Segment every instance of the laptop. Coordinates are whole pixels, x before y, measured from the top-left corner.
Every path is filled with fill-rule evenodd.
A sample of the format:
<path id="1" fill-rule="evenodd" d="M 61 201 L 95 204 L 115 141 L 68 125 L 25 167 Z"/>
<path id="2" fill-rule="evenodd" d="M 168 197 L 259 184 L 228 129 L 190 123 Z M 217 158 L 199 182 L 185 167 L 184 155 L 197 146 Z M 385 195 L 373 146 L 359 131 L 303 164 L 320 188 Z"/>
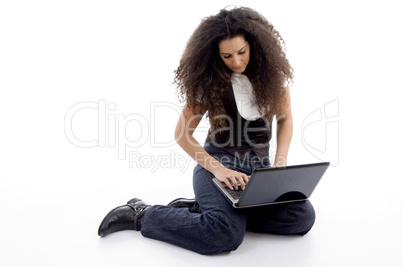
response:
<path id="1" fill-rule="evenodd" d="M 330 162 L 322 162 L 317 163 L 280 167 L 264 168 L 256 169 L 252 174 L 244 190 L 229 189 L 224 183 L 219 181 L 217 178 L 212 178 L 215 184 L 235 208 L 245 208 L 276 204 L 306 200 L 310 197 L 319 182 L 329 166 Z"/>

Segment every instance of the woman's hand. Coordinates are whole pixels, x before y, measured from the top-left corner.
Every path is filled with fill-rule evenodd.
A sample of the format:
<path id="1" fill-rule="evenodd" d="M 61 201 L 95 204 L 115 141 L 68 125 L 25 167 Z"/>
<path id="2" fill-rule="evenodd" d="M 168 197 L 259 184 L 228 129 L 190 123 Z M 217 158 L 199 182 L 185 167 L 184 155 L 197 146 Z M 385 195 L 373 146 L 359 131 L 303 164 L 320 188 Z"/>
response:
<path id="1" fill-rule="evenodd" d="M 249 176 L 243 173 L 232 170 L 222 166 L 216 170 L 213 173 L 218 180 L 224 183 L 231 189 L 236 188 L 234 189 L 238 190 L 238 185 L 240 185 L 241 189 L 244 190 L 246 185 L 248 182 L 250 178 Z"/>

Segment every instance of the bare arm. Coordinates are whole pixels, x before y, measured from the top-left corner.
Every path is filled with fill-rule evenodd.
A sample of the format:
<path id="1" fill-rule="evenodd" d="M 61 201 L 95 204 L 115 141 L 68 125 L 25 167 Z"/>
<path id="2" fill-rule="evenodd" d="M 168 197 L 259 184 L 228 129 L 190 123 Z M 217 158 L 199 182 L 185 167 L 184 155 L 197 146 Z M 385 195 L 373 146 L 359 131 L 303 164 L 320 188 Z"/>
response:
<path id="1" fill-rule="evenodd" d="M 238 182 L 243 190 L 249 178 L 246 174 L 231 170 L 225 167 L 208 153 L 205 150 L 193 136 L 194 132 L 206 111 L 201 107 L 197 108 L 195 115 L 186 105 L 183 110 L 181 115 L 177 123 L 175 131 L 175 140 L 184 151 L 198 163 L 207 170 L 211 172 L 218 180 L 225 183 L 229 188 L 233 188 L 232 183 L 237 190 Z"/>
<path id="2" fill-rule="evenodd" d="M 291 108 L 291 102 L 289 88 L 286 88 L 286 94 L 285 92 L 286 102 L 286 107 L 283 114 L 277 114 L 277 150 L 274 163 L 274 166 L 278 167 L 287 165 L 287 160 L 288 152 L 292 137 L 293 133 L 293 120 Z"/>

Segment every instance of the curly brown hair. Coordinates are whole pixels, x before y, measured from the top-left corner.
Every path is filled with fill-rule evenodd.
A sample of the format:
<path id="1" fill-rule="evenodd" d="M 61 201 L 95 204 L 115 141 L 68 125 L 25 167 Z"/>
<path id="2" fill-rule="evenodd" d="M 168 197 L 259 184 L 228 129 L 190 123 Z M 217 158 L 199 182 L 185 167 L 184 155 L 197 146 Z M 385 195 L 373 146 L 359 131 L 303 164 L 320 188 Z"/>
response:
<path id="1" fill-rule="evenodd" d="M 225 93 L 231 86 L 231 76 L 232 72 L 224 63 L 220 57 L 218 44 L 222 41 L 241 35 L 250 44 L 250 60 L 244 73 L 251 82 L 258 109 L 270 122 L 274 115 L 280 113 L 286 104 L 284 95 L 286 85 L 293 80 L 293 70 L 288 61 L 284 52 L 284 42 L 278 31 L 261 15 L 253 9 L 245 7 L 241 7 L 228 10 L 223 8 L 217 15 L 204 18 L 190 38 L 187 44 L 179 65 L 175 72 L 174 82 L 178 87 L 179 101 L 184 102 L 195 114 L 200 107 L 208 112 L 212 130 L 227 125 L 220 115 L 225 114 L 222 99 Z"/>

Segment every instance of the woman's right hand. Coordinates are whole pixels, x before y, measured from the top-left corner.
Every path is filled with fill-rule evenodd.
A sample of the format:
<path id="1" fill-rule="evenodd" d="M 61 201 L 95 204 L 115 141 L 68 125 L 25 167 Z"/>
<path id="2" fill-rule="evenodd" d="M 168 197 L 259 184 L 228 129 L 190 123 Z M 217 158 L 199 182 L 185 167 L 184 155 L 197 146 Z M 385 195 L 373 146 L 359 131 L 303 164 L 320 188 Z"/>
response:
<path id="1" fill-rule="evenodd" d="M 218 180 L 226 184 L 229 188 L 233 190 L 234 189 L 238 190 L 238 185 L 240 185 L 241 189 L 244 190 L 246 185 L 248 182 L 250 178 L 250 176 L 246 175 L 246 174 L 229 169 L 225 167 L 221 166 L 221 167 L 214 171 L 214 173 L 213 173 Z"/>

